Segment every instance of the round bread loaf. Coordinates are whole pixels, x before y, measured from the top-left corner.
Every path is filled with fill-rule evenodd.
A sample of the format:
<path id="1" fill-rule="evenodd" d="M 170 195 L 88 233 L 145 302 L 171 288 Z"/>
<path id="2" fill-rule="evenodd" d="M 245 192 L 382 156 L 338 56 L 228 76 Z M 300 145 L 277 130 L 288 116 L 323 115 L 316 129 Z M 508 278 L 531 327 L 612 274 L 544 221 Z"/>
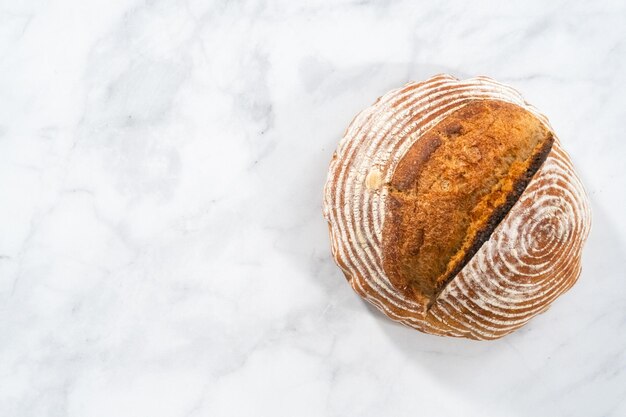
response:
<path id="1" fill-rule="evenodd" d="M 483 76 L 461 81 L 447 75 L 440 75 L 420 83 L 410 83 L 385 95 L 355 117 L 345 133 L 331 162 L 325 188 L 324 213 L 329 225 L 333 256 L 355 291 L 391 318 L 426 333 L 475 339 L 496 339 L 518 329 L 534 316 L 546 310 L 553 301 L 575 283 L 581 271 L 581 250 L 589 232 L 591 219 L 588 198 L 567 154 L 562 148 L 547 119 L 511 88 Z"/>

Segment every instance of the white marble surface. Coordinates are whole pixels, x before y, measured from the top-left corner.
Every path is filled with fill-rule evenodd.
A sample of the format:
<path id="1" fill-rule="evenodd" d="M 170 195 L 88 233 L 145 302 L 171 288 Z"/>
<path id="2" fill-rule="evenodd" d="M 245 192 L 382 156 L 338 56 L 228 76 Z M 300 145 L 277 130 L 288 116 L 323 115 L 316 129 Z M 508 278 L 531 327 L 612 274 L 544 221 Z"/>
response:
<path id="1" fill-rule="evenodd" d="M 623 1 L 528 1 L 515 4 L 456 1 L 170 1 L 104 0 L 0 1 L 0 416 L 42 416 L 586 416 L 626 416 L 626 230 L 625 213 L 626 5 Z M 389 321 L 354 295 L 330 257 L 326 226 L 320 208 L 328 161 L 341 134 L 355 113 L 392 87 L 442 72 L 464 77 L 481 74 L 512 84 L 548 116 L 576 164 L 592 200 L 595 222 L 584 256 L 584 272 L 577 286 L 521 331 L 495 342 L 472 342 L 424 335 Z"/>

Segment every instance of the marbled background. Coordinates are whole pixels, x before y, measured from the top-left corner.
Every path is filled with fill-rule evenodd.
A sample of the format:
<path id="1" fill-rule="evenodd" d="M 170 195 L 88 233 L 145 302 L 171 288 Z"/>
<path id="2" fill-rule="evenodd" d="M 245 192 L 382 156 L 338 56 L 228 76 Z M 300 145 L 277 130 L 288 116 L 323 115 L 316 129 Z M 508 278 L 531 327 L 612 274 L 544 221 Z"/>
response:
<path id="1" fill-rule="evenodd" d="M 520 3 L 461 1 L 278 1 L 0 0 L 0 416 L 182 416 L 626 416 L 626 224 L 625 220 L 626 4 L 622 1 L 525 1 Z M 464 77 L 483 74 L 514 86 L 548 116 L 575 163 L 592 200 L 595 220 L 584 258 L 584 271 L 578 285 L 522 330 L 495 342 L 476 342 L 427 336 L 389 321 L 354 294 L 331 259 L 326 226 L 321 214 L 322 189 L 330 156 L 352 116 L 389 89 L 442 72 Z"/>

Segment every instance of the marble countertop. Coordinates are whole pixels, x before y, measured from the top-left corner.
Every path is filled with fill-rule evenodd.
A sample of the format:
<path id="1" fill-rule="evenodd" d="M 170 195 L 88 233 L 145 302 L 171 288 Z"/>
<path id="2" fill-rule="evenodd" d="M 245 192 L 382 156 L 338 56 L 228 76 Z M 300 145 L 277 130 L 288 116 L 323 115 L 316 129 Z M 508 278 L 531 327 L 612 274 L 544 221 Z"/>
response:
<path id="1" fill-rule="evenodd" d="M 0 4 L 0 416 L 182 416 L 553 416 L 618 417 L 626 415 L 626 185 L 624 128 L 626 119 L 626 4 L 622 1 L 526 1 L 515 4 L 456 1 L 251 1 L 27 0 Z M 358 111 L 392 88 L 442 72 L 461 77 L 487 75 L 514 86 L 547 115 L 574 161 L 592 200 L 594 221 L 579 283 L 525 328 L 496 342 L 478 342 L 429 336 L 392 323 L 355 295 L 330 257 L 326 224 L 321 215 L 322 190 L 330 157 L 347 124 Z"/>

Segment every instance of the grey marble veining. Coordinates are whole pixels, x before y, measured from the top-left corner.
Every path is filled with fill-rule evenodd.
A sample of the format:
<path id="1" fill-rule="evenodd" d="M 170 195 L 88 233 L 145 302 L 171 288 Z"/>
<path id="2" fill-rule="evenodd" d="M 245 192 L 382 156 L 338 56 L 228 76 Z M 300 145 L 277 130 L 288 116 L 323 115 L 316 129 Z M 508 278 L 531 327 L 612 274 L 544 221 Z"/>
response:
<path id="1" fill-rule="evenodd" d="M 0 415 L 5 416 L 453 416 L 622 416 L 626 414 L 626 222 L 624 121 L 626 117 L 626 4 L 621 1 L 432 2 L 352 1 L 47 1 L 31 0 L 0 3 L 0 341 Z M 548 117 L 574 161 L 592 200 L 594 220 L 579 283 L 527 327 L 498 341 L 483 343 L 427 336 L 389 321 L 354 294 L 330 257 L 327 229 L 321 214 L 322 190 L 330 157 L 347 124 L 356 113 L 392 87 L 444 72 L 460 77 L 487 75 L 516 87 Z"/>

